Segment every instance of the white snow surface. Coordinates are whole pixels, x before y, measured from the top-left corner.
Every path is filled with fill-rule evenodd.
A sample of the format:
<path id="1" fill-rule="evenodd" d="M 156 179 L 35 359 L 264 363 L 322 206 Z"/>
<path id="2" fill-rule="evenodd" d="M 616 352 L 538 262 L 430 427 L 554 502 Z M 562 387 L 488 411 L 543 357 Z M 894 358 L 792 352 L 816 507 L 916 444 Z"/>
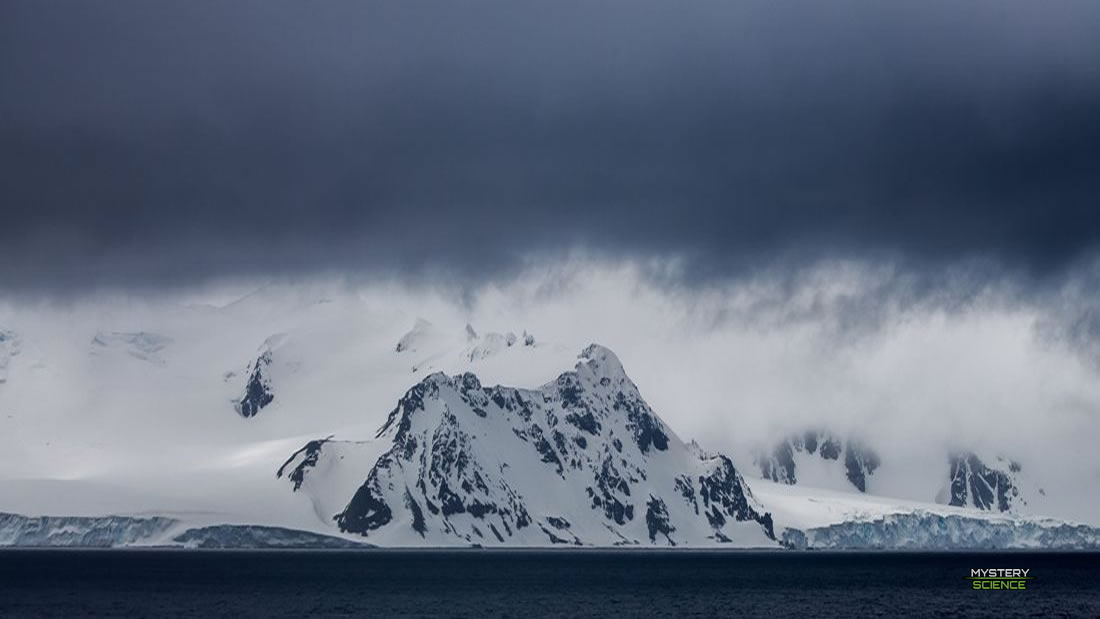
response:
<path id="1" fill-rule="evenodd" d="M 428 307 L 415 308 L 433 321 L 416 321 L 416 313 L 347 292 L 333 294 L 304 287 L 268 287 L 224 305 L 138 306 L 90 312 L 52 310 L 42 317 L 8 311 L 0 330 L 0 512 L 52 516 L 162 515 L 192 524 L 257 524 L 339 535 L 331 517 L 342 511 L 387 445 L 376 434 L 407 389 L 434 373 L 448 378 L 472 371 L 484 386 L 501 385 L 536 390 L 573 366 L 584 340 L 555 343 L 526 343 L 521 335 L 508 346 L 508 335 L 531 327 L 514 321 L 474 325 L 477 336 L 468 338 L 464 323 L 437 319 Z M 783 486 L 759 480 L 749 455 L 735 451 L 733 461 L 762 509 L 773 515 L 777 535 L 783 528 L 812 528 L 863 517 L 910 512 L 978 514 L 934 503 L 947 478 L 947 449 L 930 449 L 923 460 L 900 460 L 885 452 L 869 490 L 879 496 L 840 491 L 845 484 L 805 469 L 806 480 L 825 484 L 835 490 Z M 711 543 L 709 529 L 683 513 L 684 504 L 667 491 L 668 475 L 708 464 L 669 428 L 670 450 L 645 456 L 653 476 L 637 490 L 635 518 L 622 535 L 648 542 L 644 504 L 649 492 L 660 493 L 684 544 Z M 1100 516 L 1082 496 L 1096 498 L 1099 483 L 1023 461 L 1028 483 L 1047 490 L 1021 507 L 1017 517 L 1049 517 L 1100 525 Z M 538 489 L 527 497 L 540 515 L 559 513 L 580 528 L 586 543 L 610 543 L 612 535 L 589 524 L 593 509 L 569 499 L 556 495 L 563 482 L 548 466 L 501 475 L 512 486 Z M 264 346 L 274 346 L 279 366 L 273 377 L 275 400 L 254 417 L 245 420 L 233 408 L 243 394 L 248 369 Z M 480 462 L 530 461 L 508 426 L 468 419 Z M 315 474 L 327 484 L 295 493 L 274 471 L 307 442 L 332 436 Z M 638 386 L 648 400 L 674 405 L 687 368 L 681 367 L 665 382 L 649 368 Z M 384 533 L 366 538 L 373 543 L 459 543 L 454 540 Z M 530 537 L 516 543 L 546 543 L 535 525 Z M 748 545 L 763 543 L 747 534 L 735 542 Z M 714 436 L 699 436 L 708 451 Z M 737 393 L 729 393 L 730 408 L 736 408 Z"/>
<path id="2" fill-rule="evenodd" d="M 572 365 L 577 351 L 550 345 L 506 347 L 490 358 L 470 360 L 463 324 L 436 327 L 420 350 L 397 353 L 393 348 L 412 318 L 384 307 L 372 307 L 350 294 L 330 296 L 292 288 L 263 288 L 228 304 L 146 308 L 90 314 L 66 313 L 61 319 L 26 323 L 2 332 L 0 367 L 7 380 L 0 384 L 0 511 L 29 515 L 90 516 L 146 514 L 205 514 L 197 523 L 249 523 L 333 532 L 274 472 L 305 441 L 329 435 L 353 441 L 373 438 L 397 400 L 411 386 L 433 371 L 460 372 L 472 370 L 487 380 L 534 387 Z M 274 349 L 274 401 L 253 418 L 244 419 L 233 408 L 243 394 L 250 367 L 265 349 Z"/>

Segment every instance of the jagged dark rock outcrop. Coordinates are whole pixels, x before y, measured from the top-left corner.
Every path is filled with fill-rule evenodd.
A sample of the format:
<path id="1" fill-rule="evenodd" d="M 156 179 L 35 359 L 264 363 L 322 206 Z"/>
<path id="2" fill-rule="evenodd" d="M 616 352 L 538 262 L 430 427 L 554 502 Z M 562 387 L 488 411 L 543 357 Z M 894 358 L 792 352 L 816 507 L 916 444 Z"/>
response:
<path id="1" fill-rule="evenodd" d="M 324 444 L 333 439 L 332 435 L 326 438 L 310 441 L 284 462 L 277 472 L 277 477 L 281 478 L 286 472 L 295 492 L 299 489 L 304 481 L 307 471 L 317 464 Z M 295 466 L 286 471 L 292 464 Z"/>
<path id="2" fill-rule="evenodd" d="M 1015 481 L 1015 474 L 1022 470 L 1021 464 L 1010 460 L 1007 470 L 1000 470 L 990 467 L 971 451 L 952 454 L 949 459 L 950 466 L 949 505 L 975 508 L 985 510 L 1005 512 L 1011 510 L 1016 502 L 1024 502 Z"/>
<path id="3" fill-rule="evenodd" d="M 278 334 L 267 339 L 262 347 L 260 352 L 254 361 L 250 363 L 246 373 L 248 377 L 244 390 L 244 394 L 238 399 L 234 401 L 234 409 L 245 419 L 253 417 L 275 400 L 275 392 L 272 374 L 276 355 L 276 349 L 282 347 L 287 339 L 285 334 Z"/>
<path id="4" fill-rule="evenodd" d="M 274 400 L 274 396 L 267 372 L 272 360 L 270 351 L 266 351 L 257 358 L 252 367 L 246 386 L 244 395 L 236 402 L 236 411 L 245 418 L 253 417 Z"/>
<path id="5" fill-rule="evenodd" d="M 846 475 L 849 482 L 861 492 L 867 492 L 867 478 L 877 469 L 881 462 L 877 454 L 859 441 L 849 440 L 845 450 L 845 463 Z"/>
<path id="6" fill-rule="evenodd" d="M 770 452 L 757 455 L 755 460 L 762 477 L 781 483 L 792 484 L 798 483 L 797 460 L 799 456 L 816 456 L 827 462 L 843 460 L 845 475 L 850 484 L 861 492 L 867 492 L 868 480 L 881 463 L 878 453 L 857 439 L 843 440 L 826 431 L 811 430 L 791 435 L 776 444 Z"/>
<path id="7" fill-rule="evenodd" d="M 670 523 L 667 508 L 663 500 L 659 498 L 650 495 L 647 505 L 646 520 L 650 542 L 656 541 L 656 537 L 658 533 L 663 534 L 670 544 L 676 545 L 669 536 L 675 529 Z"/>

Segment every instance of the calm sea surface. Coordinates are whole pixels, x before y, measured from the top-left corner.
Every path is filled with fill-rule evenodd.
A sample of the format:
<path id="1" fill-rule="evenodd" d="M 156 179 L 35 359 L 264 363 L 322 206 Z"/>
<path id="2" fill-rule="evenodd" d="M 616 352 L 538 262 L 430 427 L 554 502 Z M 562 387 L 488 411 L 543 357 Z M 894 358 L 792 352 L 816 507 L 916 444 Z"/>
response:
<path id="1" fill-rule="evenodd" d="M 968 554 L 657 551 L 194 551 L 0 550 L 0 617 L 304 617 L 400 617 L 423 616 L 536 618 L 592 616 L 597 617 L 850 616 L 977 616 L 1100 617 L 1100 554 Z M 1032 577 L 1025 591 L 974 591 L 966 577 L 977 567 L 1029 568 Z"/>

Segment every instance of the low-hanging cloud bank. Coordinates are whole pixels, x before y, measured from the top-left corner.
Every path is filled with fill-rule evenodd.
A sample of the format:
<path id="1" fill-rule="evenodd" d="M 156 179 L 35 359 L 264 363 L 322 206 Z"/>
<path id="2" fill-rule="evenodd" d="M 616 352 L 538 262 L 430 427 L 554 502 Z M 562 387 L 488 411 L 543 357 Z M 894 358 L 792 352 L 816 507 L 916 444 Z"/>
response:
<path id="1" fill-rule="evenodd" d="M 594 340 L 615 350 L 656 410 L 684 437 L 701 437 L 709 447 L 741 451 L 795 429 L 822 426 L 866 437 L 893 450 L 923 450 L 925 445 L 989 449 L 1034 463 L 1100 470 L 1091 443 L 1100 432 L 1100 368 L 1091 348 L 1081 346 L 1079 322 L 1067 321 L 1065 311 L 1083 300 L 1079 280 L 1046 297 L 1020 295 L 1008 282 L 959 295 L 917 295 L 900 272 L 888 265 L 853 262 L 823 263 L 794 275 L 759 274 L 756 278 L 705 287 L 664 285 L 652 278 L 653 265 L 578 260 L 533 266 L 514 279 L 484 285 L 474 290 L 411 285 L 400 280 L 372 284 L 313 281 L 269 284 L 236 326 L 211 314 L 182 309 L 198 302 L 231 298 L 228 288 L 204 287 L 179 294 L 87 297 L 70 303 L 22 302 L 0 306 L 0 326 L 22 332 L 33 345 L 36 333 L 48 339 L 58 355 L 86 355 L 87 341 L 97 330 L 165 332 L 183 343 L 255 331 L 257 342 L 271 332 L 294 331 L 316 300 L 329 300 L 337 313 L 325 319 L 347 334 L 335 339 L 383 336 L 380 350 L 389 350 L 417 316 L 458 334 L 468 321 L 483 330 L 530 330 L 542 341 L 577 351 Z M 358 415 L 384 414 L 388 401 Z M 252 353 L 255 343 L 248 338 L 240 359 Z M 186 370 L 217 375 L 216 368 L 197 367 Z M 357 377 L 353 358 L 345 372 Z M 253 285 L 238 282 L 241 292 Z"/>

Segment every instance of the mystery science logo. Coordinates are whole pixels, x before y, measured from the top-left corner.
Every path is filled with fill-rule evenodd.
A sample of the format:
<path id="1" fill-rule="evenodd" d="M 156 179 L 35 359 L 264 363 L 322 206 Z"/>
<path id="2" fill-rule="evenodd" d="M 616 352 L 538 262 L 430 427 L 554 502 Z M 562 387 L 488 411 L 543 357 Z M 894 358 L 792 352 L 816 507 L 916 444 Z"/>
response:
<path id="1" fill-rule="evenodd" d="M 1026 590 L 1029 581 L 1034 579 L 1030 574 L 1030 569 L 1024 568 L 997 568 L 983 569 L 970 569 L 970 575 L 967 579 L 971 581 L 972 590 Z"/>

